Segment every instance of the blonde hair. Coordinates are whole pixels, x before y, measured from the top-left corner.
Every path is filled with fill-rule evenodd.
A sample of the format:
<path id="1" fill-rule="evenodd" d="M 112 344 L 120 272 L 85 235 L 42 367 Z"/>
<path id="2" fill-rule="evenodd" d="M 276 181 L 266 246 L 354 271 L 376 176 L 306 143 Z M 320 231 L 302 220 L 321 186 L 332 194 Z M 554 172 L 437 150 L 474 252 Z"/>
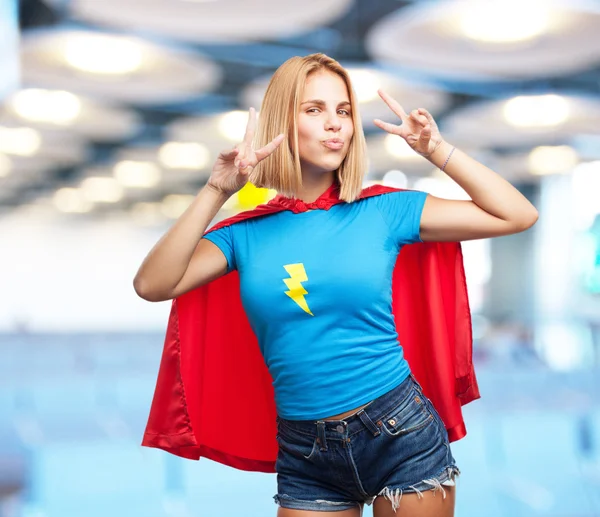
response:
<path id="1" fill-rule="evenodd" d="M 282 133 L 290 136 L 289 145 L 281 144 L 271 156 L 259 163 L 250 176 L 250 181 L 258 187 L 271 188 L 288 197 L 295 197 L 302 186 L 300 158 L 298 151 L 298 133 L 297 118 L 306 80 L 311 74 L 322 71 L 333 72 L 343 79 L 347 87 L 351 105 L 354 132 L 347 154 L 337 171 L 337 180 L 340 185 L 340 199 L 350 203 L 357 199 L 362 189 L 363 178 L 367 168 L 366 145 L 357 102 L 348 73 L 337 61 L 320 52 L 303 57 L 293 57 L 286 61 L 276 70 L 269 83 L 262 104 L 256 135 L 255 148 L 260 148 Z"/>

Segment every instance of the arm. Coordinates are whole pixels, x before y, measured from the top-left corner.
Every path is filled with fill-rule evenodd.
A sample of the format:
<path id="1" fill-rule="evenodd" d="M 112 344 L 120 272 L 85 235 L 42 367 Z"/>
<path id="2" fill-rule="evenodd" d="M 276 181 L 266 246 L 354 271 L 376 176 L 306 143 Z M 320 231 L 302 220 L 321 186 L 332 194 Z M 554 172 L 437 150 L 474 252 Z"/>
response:
<path id="1" fill-rule="evenodd" d="M 162 301 L 174 298 L 187 291 L 222 276 L 227 271 L 227 260 L 218 247 L 206 239 L 201 240 L 208 225 L 227 199 L 226 195 L 207 185 L 202 189 L 188 208 L 146 256 L 133 281 L 134 288 L 138 296 L 148 301 Z"/>
<path id="2" fill-rule="evenodd" d="M 157 243 L 144 260 L 133 281 L 135 291 L 142 298 L 149 301 L 162 301 L 174 298 L 221 276 L 227 272 L 227 259 L 218 247 L 206 239 L 202 239 L 209 223 L 230 196 L 241 189 L 248 181 L 249 175 L 258 163 L 272 154 L 284 139 L 284 134 L 279 135 L 264 147 L 255 151 L 252 146 L 256 123 L 256 111 L 250 107 L 250 113 L 243 142 L 239 144 L 232 150 L 220 153 L 206 186 L 202 188 L 192 203 L 169 230 Z"/>
<path id="3" fill-rule="evenodd" d="M 467 155 L 459 149 L 455 149 L 445 168 L 445 172 L 465 190 L 472 200 L 446 200 L 428 194 L 421 218 L 421 240 L 426 241 L 459 241 L 494 237 L 522 232 L 534 225 L 538 218 L 538 211 L 517 189 L 495 172 Z M 438 168 L 442 167 L 453 146 L 443 141 L 427 159 Z"/>
<path id="4" fill-rule="evenodd" d="M 465 190 L 472 200 L 468 201 L 443 199 L 428 195 L 422 212 L 420 226 L 422 241 L 457 241 L 486 238 L 517 233 L 529 228 L 537 221 L 538 215 L 537 210 L 518 190 L 496 173 L 456 148 L 443 170 Z M 436 122 L 426 109 L 413 110 L 408 116 L 399 103 L 380 89 L 379 94 L 389 107 L 403 121 L 400 126 L 375 119 L 375 124 L 386 131 L 404 138 L 411 148 L 440 168 L 444 166 L 452 148 L 440 135 Z"/>

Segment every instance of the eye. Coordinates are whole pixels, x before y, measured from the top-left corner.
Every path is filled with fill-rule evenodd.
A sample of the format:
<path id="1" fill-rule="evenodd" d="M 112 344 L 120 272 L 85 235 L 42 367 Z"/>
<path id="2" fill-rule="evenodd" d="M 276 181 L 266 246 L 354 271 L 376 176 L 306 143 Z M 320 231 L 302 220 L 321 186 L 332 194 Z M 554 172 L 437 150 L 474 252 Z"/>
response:
<path id="1" fill-rule="evenodd" d="M 309 108 L 307 111 L 307 113 L 313 112 L 314 111 L 318 111 L 318 108 L 314 107 L 313 108 Z"/>
<path id="2" fill-rule="evenodd" d="M 341 113 L 347 116 L 351 115 L 349 111 L 344 109 L 340 109 L 340 110 L 337 111 L 339 112 L 343 112 Z"/>

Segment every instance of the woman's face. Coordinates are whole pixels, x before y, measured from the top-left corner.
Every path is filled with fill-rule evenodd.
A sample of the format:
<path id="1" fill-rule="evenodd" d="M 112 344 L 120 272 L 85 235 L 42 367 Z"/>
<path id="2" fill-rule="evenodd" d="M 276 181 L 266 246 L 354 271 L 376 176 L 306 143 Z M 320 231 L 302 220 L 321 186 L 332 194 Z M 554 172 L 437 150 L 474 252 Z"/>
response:
<path id="1" fill-rule="evenodd" d="M 300 160 L 303 173 L 321 173 L 337 170 L 347 154 L 354 130 L 349 94 L 344 80 L 337 74 L 326 71 L 320 71 L 312 74 L 307 78 L 298 116 L 298 141 Z"/>

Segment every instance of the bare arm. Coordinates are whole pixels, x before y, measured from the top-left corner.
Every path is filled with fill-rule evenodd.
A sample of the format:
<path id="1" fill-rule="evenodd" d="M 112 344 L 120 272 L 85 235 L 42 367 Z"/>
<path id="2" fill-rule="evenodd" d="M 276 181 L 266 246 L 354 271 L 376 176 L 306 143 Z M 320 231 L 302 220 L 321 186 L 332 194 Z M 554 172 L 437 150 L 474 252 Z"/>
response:
<path id="1" fill-rule="evenodd" d="M 455 149 L 445 168 L 445 172 L 465 190 L 472 200 L 446 200 L 428 194 L 421 218 L 421 240 L 426 241 L 459 241 L 486 238 L 517 233 L 526 230 L 537 222 L 538 214 L 534 206 L 511 184 L 492 170 L 467 155 L 459 149 Z M 453 146 L 444 141 L 428 158 L 436 167 L 442 167 Z"/>
<path id="2" fill-rule="evenodd" d="M 255 151 L 252 146 L 256 123 L 256 111 L 250 107 L 250 114 L 243 142 L 231 150 L 220 153 L 206 186 L 202 188 L 192 203 L 147 255 L 135 276 L 133 283 L 136 293 L 142 298 L 149 301 L 162 301 L 174 298 L 194 288 L 213 280 L 226 273 L 227 261 L 220 249 L 210 241 L 202 238 L 210 222 L 228 198 L 246 184 L 253 169 L 258 163 L 272 154 L 284 139 L 284 134 L 279 135 L 264 147 Z"/>
<path id="3" fill-rule="evenodd" d="M 205 185 L 188 208 L 146 256 L 133 281 L 135 292 L 143 299 L 156 302 L 171 299 L 187 291 L 217 278 L 226 273 L 227 261 L 219 248 L 209 241 L 201 239 L 211 221 L 227 199 L 227 195 L 214 189 L 209 185 Z"/>
<path id="4" fill-rule="evenodd" d="M 532 226 L 537 221 L 538 215 L 537 210 L 514 186 L 490 169 L 456 148 L 443 170 L 465 190 L 472 200 L 468 201 L 443 199 L 428 195 L 424 206 L 420 224 L 420 236 L 422 241 L 458 241 L 500 236 L 520 232 Z M 375 124 L 386 131 L 404 138 L 411 148 L 440 168 L 444 166 L 452 148 L 441 136 L 435 120 L 426 109 L 413 110 L 408 116 L 399 103 L 380 89 L 379 94 L 389 107 L 402 121 L 402 125 L 396 125 L 375 119 Z"/>

